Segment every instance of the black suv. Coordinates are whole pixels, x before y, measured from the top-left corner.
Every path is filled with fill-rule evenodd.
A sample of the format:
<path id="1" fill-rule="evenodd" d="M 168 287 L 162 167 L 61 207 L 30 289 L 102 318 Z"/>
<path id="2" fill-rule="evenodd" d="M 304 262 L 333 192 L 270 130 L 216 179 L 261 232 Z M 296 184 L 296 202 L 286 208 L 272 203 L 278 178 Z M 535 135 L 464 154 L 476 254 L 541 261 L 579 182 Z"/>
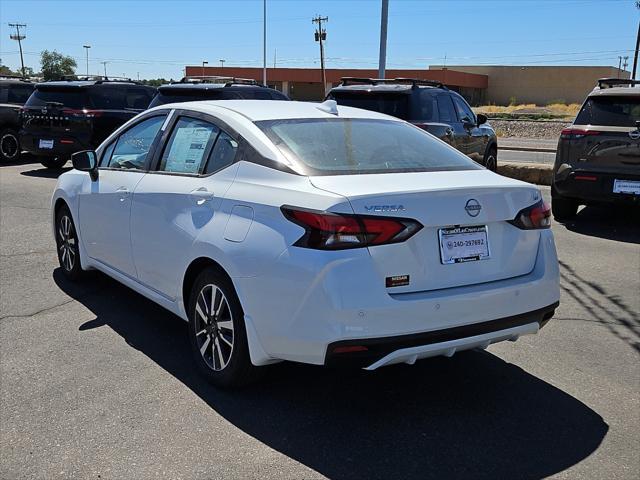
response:
<path id="1" fill-rule="evenodd" d="M 638 80 L 607 78 L 598 80 L 598 85 L 588 96 L 571 127 L 562 130 L 557 149 L 551 190 L 552 198 L 552 212 L 557 221 L 569 221 L 576 215 L 580 205 L 626 203 L 640 205 L 640 89 Z"/>
<path id="2" fill-rule="evenodd" d="M 340 86 L 334 87 L 329 93 L 326 99 L 332 99 L 342 105 L 375 111 L 397 117 L 410 122 L 448 143 L 477 162 L 493 171 L 497 170 L 497 138 L 493 129 L 487 123 L 487 117 L 481 114 L 476 115 L 462 96 L 446 87 L 442 83 L 434 81 L 402 78 L 388 79 L 374 79 L 350 77 L 344 77 Z"/>
<path id="3" fill-rule="evenodd" d="M 4 76 L 0 78 L 0 162 L 7 162 L 15 160 L 19 157 L 21 150 L 18 134 L 20 127 L 20 111 L 23 105 L 32 93 L 34 88 L 34 84 L 24 78 L 17 77 Z"/>
<path id="4" fill-rule="evenodd" d="M 48 168 L 61 168 L 74 152 L 95 148 L 117 128 L 134 116 L 147 108 L 157 89 L 126 79 L 110 79 L 103 77 L 86 77 L 81 79 L 45 82 L 36 84 L 35 89 L 22 110 L 22 128 L 20 132 L 20 139 L 23 149 L 40 158 L 41 163 Z"/>
<path id="5" fill-rule="evenodd" d="M 260 85 L 254 79 L 244 79 L 228 77 L 185 77 L 181 81 L 158 87 L 158 92 L 148 108 L 170 103 L 176 103 L 192 101 L 211 100 L 246 99 L 269 100 L 290 100 L 286 95 L 274 89 Z"/>

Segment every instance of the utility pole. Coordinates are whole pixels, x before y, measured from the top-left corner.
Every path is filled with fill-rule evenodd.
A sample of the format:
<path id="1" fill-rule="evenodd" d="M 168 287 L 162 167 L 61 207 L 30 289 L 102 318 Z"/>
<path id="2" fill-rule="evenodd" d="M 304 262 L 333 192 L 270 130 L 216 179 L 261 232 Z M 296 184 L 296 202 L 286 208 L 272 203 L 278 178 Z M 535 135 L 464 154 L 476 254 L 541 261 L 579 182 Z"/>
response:
<path id="1" fill-rule="evenodd" d="M 209 64 L 208 63 L 208 61 L 203 61 L 202 64 L 202 69 L 201 74 L 202 72 L 202 77 L 206 76 L 205 75 L 205 65 Z"/>
<path id="2" fill-rule="evenodd" d="M 83 49 L 84 47 L 86 51 L 86 72 L 87 78 L 89 75 L 89 49 L 92 47 L 89 45 L 83 45 Z"/>
<path id="3" fill-rule="evenodd" d="M 626 69 L 628 65 L 628 60 L 629 56 L 624 56 L 623 59 L 623 71 L 626 71 Z"/>
<path id="4" fill-rule="evenodd" d="M 636 79 L 636 71 L 638 60 L 638 53 L 640 46 L 640 22 L 639 20 L 638 29 L 636 43 L 636 45 L 634 55 L 633 69 L 631 77 L 632 79 Z M 638 8 L 640 8 L 640 5 L 637 4 Z"/>
<path id="5" fill-rule="evenodd" d="M 387 33 L 388 17 L 388 0 L 382 0 L 381 19 L 380 38 L 379 61 L 378 78 L 385 79 L 386 59 Z"/>
<path id="6" fill-rule="evenodd" d="M 25 77 L 25 71 L 21 41 L 25 39 L 26 35 L 20 33 L 20 28 L 26 28 L 27 24 L 20 24 L 18 23 L 12 24 L 10 22 L 9 27 L 16 28 L 16 34 L 10 34 L 10 39 L 18 41 L 20 54 L 21 64 L 21 68 L 22 76 Z"/>
<path id="7" fill-rule="evenodd" d="M 103 65 L 104 70 L 104 74 L 105 80 L 107 77 L 107 71 L 106 66 L 108 62 L 106 61 L 101 61 L 103 62 L 99 62 Z"/>
<path id="8" fill-rule="evenodd" d="M 324 61 L 324 50 L 323 41 L 326 40 L 326 29 L 323 29 L 322 24 L 324 22 L 328 22 L 328 17 L 322 17 L 318 15 L 312 19 L 312 23 L 316 23 L 319 25 L 315 31 L 315 41 L 319 42 L 320 48 L 320 59 L 321 67 L 322 83 L 322 87 L 323 97 L 326 92 L 326 75 Z"/>
<path id="9" fill-rule="evenodd" d="M 622 56 L 618 56 L 619 60 L 618 73 L 618 78 L 621 78 L 621 72 Z"/>
<path id="10" fill-rule="evenodd" d="M 221 68 L 224 68 L 224 64 L 226 60 L 225 59 L 221 59 L 219 60 L 221 64 Z"/>
<path id="11" fill-rule="evenodd" d="M 266 40 L 267 36 L 266 31 L 266 11 L 267 13 L 266 4 L 266 0 L 263 0 L 263 86 L 267 86 L 267 49 Z"/>

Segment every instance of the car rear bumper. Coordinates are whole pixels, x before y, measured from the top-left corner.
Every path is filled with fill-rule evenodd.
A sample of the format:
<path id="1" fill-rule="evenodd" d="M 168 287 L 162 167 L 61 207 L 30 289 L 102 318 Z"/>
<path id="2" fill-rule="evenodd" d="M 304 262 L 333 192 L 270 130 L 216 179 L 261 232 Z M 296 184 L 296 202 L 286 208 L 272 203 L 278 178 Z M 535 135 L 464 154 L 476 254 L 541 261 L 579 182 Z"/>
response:
<path id="1" fill-rule="evenodd" d="M 553 315 L 559 302 L 534 311 L 494 320 L 440 330 L 402 336 L 339 341 L 328 345 L 325 360 L 325 366 L 357 366 L 372 370 L 387 365 L 399 363 L 413 364 L 418 359 L 441 355 L 450 356 L 459 351 L 475 348 L 485 348 L 494 343 L 506 340 L 516 341 L 522 335 L 537 333 Z"/>
<path id="2" fill-rule="evenodd" d="M 392 294 L 384 286 L 368 252 L 362 249 L 330 253 L 331 262 L 321 261 L 317 251 L 293 247 L 286 250 L 266 274 L 254 277 L 232 278 L 248 321 L 265 356 L 264 363 L 274 360 L 288 360 L 321 365 L 335 363 L 334 346 L 377 342 L 381 345 L 365 363 L 369 367 L 386 356 L 395 355 L 382 363 L 392 363 L 441 354 L 482 345 L 533 332 L 551 315 L 560 297 L 558 264 L 552 231 L 542 230 L 540 236 L 535 265 L 529 273 L 508 279 L 437 290 Z"/>
<path id="3" fill-rule="evenodd" d="M 76 135 L 63 135 L 56 133 L 50 133 L 45 131 L 39 132 L 34 132 L 22 130 L 20 133 L 20 140 L 22 149 L 35 156 L 58 157 L 69 157 L 74 153 L 79 151 L 91 149 L 90 143 L 88 138 L 83 138 Z M 40 144 L 40 140 L 53 141 L 52 148 L 41 148 Z"/>
<path id="4" fill-rule="evenodd" d="M 577 200 L 584 202 L 603 203 L 633 203 L 640 204 L 640 195 L 614 193 L 614 180 L 623 180 L 640 181 L 640 174 L 637 175 L 625 173 L 620 174 L 596 172 L 588 170 L 573 170 L 567 175 L 560 178 L 554 177 L 553 185 L 556 194 L 560 196 Z"/>

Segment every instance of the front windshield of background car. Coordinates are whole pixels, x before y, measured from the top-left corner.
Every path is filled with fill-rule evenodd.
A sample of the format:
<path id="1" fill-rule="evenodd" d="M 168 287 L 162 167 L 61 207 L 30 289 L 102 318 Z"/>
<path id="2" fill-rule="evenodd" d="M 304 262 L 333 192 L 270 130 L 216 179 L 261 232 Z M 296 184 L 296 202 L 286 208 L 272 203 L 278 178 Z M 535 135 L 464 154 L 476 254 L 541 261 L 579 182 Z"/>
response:
<path id="1" fill-rule="evenodd" d="M 81 109 L 88 106 L 87 94 L 84 89 L 74 89 L 67 88 L 63 89 L 36 89 L 26 103 L 26 107 L 44 107 L 50 102 L 62 103 L 64 107 L 74 109 Z"/>
<path id="2" fill-rule="evenodd" d="M 632 127 L 636 126 L 636 121 L 640 121 L 640 96 L 635 95 L 631 96 L 604 96 L 595 96 L 588 99 L 576 118 L 575 125 L 592 125 Z"/>
<path id="3" fill-rule="evenodd" d="M 340 105 L 364 109 L 381 113 L 407 120 L 409 115 L 409 95 L 400 93 L 382 93 L 360 92 L 333 92 L 329 97 L 333 99 Z"/>
<path id="4" fill-rule="evenodd" d="M 365 119 L 294 119 L 261 121 L 255 123 L 273 142 L 291 162 L 298 162 L 311 174 L 322 175 L 427 171 L 470 170 L 483 168 L 464 155 L 416 127 L 400 121 Z"/>

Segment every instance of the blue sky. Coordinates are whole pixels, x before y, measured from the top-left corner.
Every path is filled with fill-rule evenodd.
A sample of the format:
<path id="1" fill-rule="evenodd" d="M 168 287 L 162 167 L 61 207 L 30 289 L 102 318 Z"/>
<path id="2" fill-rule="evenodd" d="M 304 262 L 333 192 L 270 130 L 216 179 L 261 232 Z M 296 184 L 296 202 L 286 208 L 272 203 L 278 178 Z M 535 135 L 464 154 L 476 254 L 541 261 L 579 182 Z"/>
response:
<path id="1" fill-rule="evenodd" d="M 1 0 L 0 5 L 0 56 L 2 63 L 14 68 L 19 66 L 18 42 L 10 40 L 8 23 L 27 23 L 27 38 L 23 43 L 26 65 L 39 68 L 39 51 L 55 49 L 76 59 L 80 73 L 85 73 L 85 52 L 81 45 L 90 44 L 90 73 L 102 73 L 101 61 L 107 61 L 108 74 L 145 78 L 179 78 L 185 64 L 200 64 L 205 59 L 212 66 L 225 58 L 225 66 L 262 66 L 262 0 L 144 1 L 57 1 Z M 387 68 L 426 68 L 431 64 L 446 64 L 579 65 L 618 65 L 618 55 L 628 55 L 631 64 L 640 14 L 632 0 L 480 0 L 474 1 L 432 0 L 390 0 Z M 380 16 L 380 0 L 289 1 L 267 0 L 267 64 L 283 67 L 318 67 L 319 48 L 313 37 L 311 18 L 317 14 L 328 16 L 326 49 L 327 67 L 377 68 Z"/>

